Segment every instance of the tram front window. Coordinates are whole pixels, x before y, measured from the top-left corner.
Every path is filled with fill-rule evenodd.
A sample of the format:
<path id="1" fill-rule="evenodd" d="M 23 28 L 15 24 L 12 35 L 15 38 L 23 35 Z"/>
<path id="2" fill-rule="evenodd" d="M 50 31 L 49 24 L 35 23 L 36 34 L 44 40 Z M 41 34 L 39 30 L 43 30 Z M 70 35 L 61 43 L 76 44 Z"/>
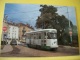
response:
<path id="1" fill-rule="evenodd" d="M 48 35 L 47 39 L 56 39 L 57 38 L 57 34 L 55 33 L 47 33 L 47 37 Z"/>

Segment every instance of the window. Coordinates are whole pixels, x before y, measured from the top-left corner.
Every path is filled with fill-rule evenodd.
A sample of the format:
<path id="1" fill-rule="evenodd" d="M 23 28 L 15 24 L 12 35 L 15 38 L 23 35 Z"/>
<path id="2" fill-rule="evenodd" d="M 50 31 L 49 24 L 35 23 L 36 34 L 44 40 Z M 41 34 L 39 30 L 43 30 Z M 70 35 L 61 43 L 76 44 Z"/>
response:
<path id="1" fill-rule="evenodd" d="M 46 32 L 41 32 L 41 37 L 42 39 L 46 39 L 47 38 L 46 34 L 47 36 Z"/>
<path id="2" fill-rule="evenodd" d="M 47 39 L 56 39 L 57 38 L 57 34 L 55 33 L 47 33 L 47 37 L 48 35 Z"/>
<path id="3" fill-rule="evenodd" d="M 41 39 L 41 34 L 39 32 L 39 39 Z"/>
<path id="4" fill-rule="evenodd" d="M 38 33 L 36 33 L 36 39 L 40 38 L 38 37 Z"/>

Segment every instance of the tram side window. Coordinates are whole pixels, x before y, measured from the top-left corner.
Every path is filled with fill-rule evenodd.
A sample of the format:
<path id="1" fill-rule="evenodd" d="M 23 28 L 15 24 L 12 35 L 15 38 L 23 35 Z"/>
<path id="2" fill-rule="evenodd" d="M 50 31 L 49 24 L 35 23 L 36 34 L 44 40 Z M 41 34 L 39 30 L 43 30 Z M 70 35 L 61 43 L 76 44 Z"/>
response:
<path id="1" fill-rule="evenodd" d="M 36 33 L 36 39 L 39 39 L 39 35 L 40 34 Z"/>
<path id="2" fill-rule="evenodd" d="M 41 39 L 44 39 L 44 32 L 42 32 L 41 35 Z"/>
<path id="3" fill-rule="evenodd" d="M 46 39 L 47 38 L 46 33 L 45 31 L 44 33 L 44 39 Z"/>
<path id="4" fill-rule="evenodd" d="M 28 40 L 28 35 L 26 33 L 26 37 Z"/>
<path id="5" fill-rule="evenodd" d="M 40 37 L 40 39 L 46 39 L 47 38 L 46 33 L 47 32 L 41 32 Z"/>
<path id="6" fill-rule="evenodd" d="M 37 39 L 36 33 L 34 33 L 33 37 L 34 35 L 34 39 Z"/>
<path id="7" fill-rule="evenodd" d="M 34 34 L 31 34 L 31 39 L 34 39 Z"/>
<path id="8" fill-rule="evenodd" d="M 39 39 L 41 39 L 41 34 L 39 32 Z"/>
<path id="9" fill-rule="evenodd" d="M 31 33 L 29 36 L 29 39 L 31 39 Z"/>
<path id="10" fill-rule="evenodd" d="M 27 34 L 27 37 L 25 38 L 30 39 L 30 34 Z"/>

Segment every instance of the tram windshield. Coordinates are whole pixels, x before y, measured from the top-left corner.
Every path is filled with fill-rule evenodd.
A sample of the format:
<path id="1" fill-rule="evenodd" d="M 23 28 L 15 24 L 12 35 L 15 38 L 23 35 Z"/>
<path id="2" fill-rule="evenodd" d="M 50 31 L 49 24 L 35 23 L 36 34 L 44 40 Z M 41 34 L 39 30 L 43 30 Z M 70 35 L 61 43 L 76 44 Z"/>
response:
<path id="1" fill-rule="evenodd" d="M 47 37 L 48 35 L 47 39 L 56 39 L 57 38 L 57 34 L 55 33 L 47 33 Z"/>

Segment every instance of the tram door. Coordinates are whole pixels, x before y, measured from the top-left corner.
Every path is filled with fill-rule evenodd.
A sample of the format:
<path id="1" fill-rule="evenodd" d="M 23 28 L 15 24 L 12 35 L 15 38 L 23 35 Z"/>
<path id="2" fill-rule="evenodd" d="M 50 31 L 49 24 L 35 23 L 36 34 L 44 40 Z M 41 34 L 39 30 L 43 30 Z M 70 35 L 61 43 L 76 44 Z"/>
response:
<path id="1" fill-rule="evenodd" d="M 41 45 L 43 46 L 47 43 L 45 42 L 47 37 L 46 35 L 48 35 L 46 33 L 48 32 L 42 32 L 41 35 Z"/>

